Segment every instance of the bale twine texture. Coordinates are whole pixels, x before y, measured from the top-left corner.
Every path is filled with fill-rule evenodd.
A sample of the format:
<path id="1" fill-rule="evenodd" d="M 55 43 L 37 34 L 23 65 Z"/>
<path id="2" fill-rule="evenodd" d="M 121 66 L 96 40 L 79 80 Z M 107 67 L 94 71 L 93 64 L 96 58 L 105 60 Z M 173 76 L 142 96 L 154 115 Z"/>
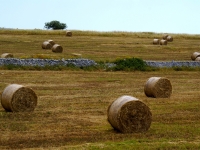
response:
<path id="1" fill-rule="evenodd" d="M 167 45 L 167 40 L 162 40 L 164 39 L 160 40 L 160 45 Z"/>
<path id="2" fill-rule="evenodd" d="M 70 36 L 71 37 L 72 36 L 72 32 L 70 31 L 66 31 L 66 36 Z"/>
<path id="3" fill-rule="evenodd" d="M 52 47 L 51 43 L 47 41 L 44 41 L 42 44 L 42 48 L 45 49 L 51 49 Z"/>
<path id="4" fill-rule="evenodd" d="M 134 97 L 125 95 L 120 97 L 109 105 L 107 113 L 108 118 L 108 122 L 110 123 L 112 127 L 120 132 L 125 133 L 130 133 L 143 132 L 147 131 L 150 127 L 152 119 L 152 114 L 148 106 Z"/>
<path id="5" fill-rule="evenodd" d="M 13 54 L 9 53 L 3 53 L 1 56 L 1 58 L 13 58 L 14 57 Z"/>
<path id="6" fill-rule="evenodd" d="M 7 86 L 2 93 L 1 98 L 1 103 L 3 107 L 6 111 L 15 112 L 30 112 L 34 111 L 35 108 L 37 104 L 37 96 L 35 92 L 30 88 L 26 87 L 22 85 L 16 84 L 11 84 Z"/>
<path id="7" fill-rule="evenodd" d="M 49 42 L 52 46 L 56 43 L 52 40 L 49 40 L 46 42 Z"/>
<path id="8" fill-rule="evenodd" d="M 158 39 L 153 39 L 153 44 L 155 45 L 159 45 L 160 44 L 160 40 Z"/>
<path id="9" fill-rule="evenodd" d="M 194 60 L 198 57 L 200 57 L 200 53 L 199 52 L 195 52 L 191 55 L 191 59 Z"/>
<path id="10" fill-rule="evenodd" d="M 147 97 L 162 98 L 169 98 L 171 96 L 172 92 L 172 86 L 170 80 L 164 77 L 152 77 L 150 78 L 149 78 L 145 84 L 144 89 L 145 94 Z"/>
<path id="11" fill-rule="evenodd" d="M 169 42 L 172 42 L 173 41 L 173 37 L 171 36 L 167 36 L 166 40 Z"/>
<path id="12" fill-rule="evenodd" d="M 58 45 L 59 44 L 54 44 L 52 48 L 52 52 L 58 53 L 62 53 L 63 49 L 62 46 Z"/>

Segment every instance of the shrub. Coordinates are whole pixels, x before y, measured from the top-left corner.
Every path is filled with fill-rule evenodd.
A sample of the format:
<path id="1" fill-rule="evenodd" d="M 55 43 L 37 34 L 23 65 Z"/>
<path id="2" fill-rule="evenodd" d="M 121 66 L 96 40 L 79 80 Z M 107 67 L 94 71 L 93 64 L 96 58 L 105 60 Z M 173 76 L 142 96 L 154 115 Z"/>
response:
<path id="1" fill-rule="evenodd" d="M 137 58 L 128 58 L 124 59 L 121 59 L 114 61 L 115 62 L 113 63 L 117 65 L 113 67 L 113 70 L 116 71 L 136 71 L 134 70 L 146 71 L 148 68 L 147 64 L 141 59 Z"/>

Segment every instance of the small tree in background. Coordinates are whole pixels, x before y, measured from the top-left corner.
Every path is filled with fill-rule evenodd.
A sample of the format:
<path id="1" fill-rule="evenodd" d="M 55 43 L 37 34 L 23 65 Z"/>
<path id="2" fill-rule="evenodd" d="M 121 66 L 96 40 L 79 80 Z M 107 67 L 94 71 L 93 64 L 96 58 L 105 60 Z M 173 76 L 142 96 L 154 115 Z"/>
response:
<path id="1" fill-rule="evenodd" d="M 65 23 L 61 23 L 58 21 L 54 20 L 50 22 L 46 22 L 44 27 L 47 29 L 53 29 L 54 30 L 63 29 L 67 28 L 67 25 Z"/>

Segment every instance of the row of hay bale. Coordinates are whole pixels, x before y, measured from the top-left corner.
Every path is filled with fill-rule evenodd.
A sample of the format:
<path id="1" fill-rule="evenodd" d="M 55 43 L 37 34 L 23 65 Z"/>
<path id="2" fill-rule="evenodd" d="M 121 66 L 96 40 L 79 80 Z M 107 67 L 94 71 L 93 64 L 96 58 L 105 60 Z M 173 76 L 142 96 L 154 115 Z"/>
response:
<path id="1" fill-rule="evenodd" d="M 163 35 L 163 36 L 161 40 L 159 39 L 153 39 L 153 44 L 156 45 L 166 45 L 169 43 L 167 42 L 172 42 L 173 41 L 173 37 L 169 35 Z"/>
<path id="2" fill-rule="evenodd" d="M 191 59 L 194 61 L 200 61 L 200 52 L 195 52 L 191 55 Z"/>
<path id="3" fill-rule="evenodd" d="M 131 96 L 125 95 L 120 97 L 109 105 L 107 111 L 107 117 L 109 122 L 113 128 L 123 133 L 143 132 L 147 131 L 150 127 L 152 120 L 152 114 L 148 106 L 144 103 L 138 99 Z M 9 84 L 4 90 L 1 95 L 1 103 L 3 107 L 6 111 L 13 112 L 30 112 L 34 110 L 37 105 L 37 96 L 35 92 L 30 88 L 17 84 Z M 158 97 L 165 98 L 169 98 L 172 92 L 172 87 L 170 82 L 167 78 L 161 77 L 150 77 L 145 84 L 144 89 L 146 96 L 151 97 L 160 98 Z"/>
<path id="4" fill-rule="evenodd" d="M 48 41 L 44 41 L 42 44 L 42 49 L 48 50 L 49 49 L 53 50 L 52 51 L 52 52 L 57 53 L 62 53 L 63 51 L 63 47 L 61 45 L 57 44 L 52 40 L 46 40 Z"/>

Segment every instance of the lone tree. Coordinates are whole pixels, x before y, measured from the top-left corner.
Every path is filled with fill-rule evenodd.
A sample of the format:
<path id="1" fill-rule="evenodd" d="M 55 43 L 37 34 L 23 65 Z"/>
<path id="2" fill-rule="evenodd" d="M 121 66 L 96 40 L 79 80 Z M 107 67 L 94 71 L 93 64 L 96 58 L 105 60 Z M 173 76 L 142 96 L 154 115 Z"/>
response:
<path id="1" fill-rule="evenodd" d="M 44 27 L 48 29 L 58 30 L 59 29 L 63 29 L 67 28 L 67 25 L 65 23 L 61 23 L 58 21 L 54 20 L 50 22 L 46 22 Z"/>

